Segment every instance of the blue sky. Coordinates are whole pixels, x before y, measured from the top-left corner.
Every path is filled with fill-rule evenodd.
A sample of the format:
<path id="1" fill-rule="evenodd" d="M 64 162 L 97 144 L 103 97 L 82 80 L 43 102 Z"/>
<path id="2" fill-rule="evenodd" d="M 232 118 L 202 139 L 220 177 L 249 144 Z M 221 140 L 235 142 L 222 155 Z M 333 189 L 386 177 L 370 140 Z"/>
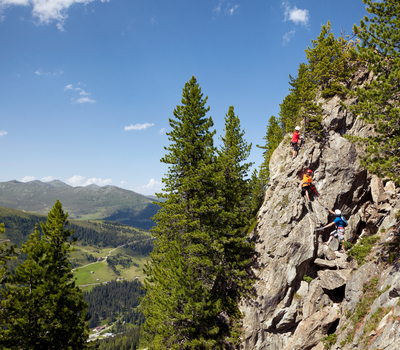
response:
<path id="1" fill-rule="evenodd" d="M 1 164 L 0 181 L 18 180 L 22 181 L 59 179 L 74 186 L 91 184 L 120 186 L 147 195 L 161 189 L 161 180 L 168 167 L 159 161 L 168 142 L 165 132 L 169 130 L 168 120 L 181 99 L 182 88 L 192 75 L 196 77 L 208 102 L 218 135 L 223 134 L 224 116 L 232 104 L 246 132 L 245 139 L 253 144 L 250 160 L 258 167 L 262 161 L 262 151 L 254 146 L 262 143 L 270 115 L 278 116 L 279 105 L 288 93 L 289 74 L 295 76 L 300 63 L 306 61 L 304 51 L 318 35 L 323 24 L 330 20 L 334 34 L 338 36 L 342 28 L 350 35 L 353 24 L 367 14 L 362 0 L 304 0 L 296 1 L 260 0 L 58 0 L 0 0 L 0 134 Z"/>

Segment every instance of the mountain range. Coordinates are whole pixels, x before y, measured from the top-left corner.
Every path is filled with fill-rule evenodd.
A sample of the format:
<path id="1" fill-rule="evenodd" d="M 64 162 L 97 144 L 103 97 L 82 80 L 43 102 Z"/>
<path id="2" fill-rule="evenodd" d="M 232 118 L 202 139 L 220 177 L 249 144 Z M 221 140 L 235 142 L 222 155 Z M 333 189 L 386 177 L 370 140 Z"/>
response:
<path id="1" fill-rule="evenodd" d="M 64 210 L 68 212 L 71 219 L 81 219 L 90 220 L 99 219 L 119 222 L 144 229 L 149 229 L 155 224 L 150 218 L 158 211 L 159 206 L 153 203 L 156 199 L 147 197 L 137 193 L 114 186 L 105 186 L 101 187 L 94 184 L 84 187 L 73 187 L 59 180 L 55 180 L 50 182 L 42 182 L 38 180 L 27 182 L 14 181 L 0 182 L 0 206 L 46 215 L 55 203 L 57 199 L 61 201 Z"/>

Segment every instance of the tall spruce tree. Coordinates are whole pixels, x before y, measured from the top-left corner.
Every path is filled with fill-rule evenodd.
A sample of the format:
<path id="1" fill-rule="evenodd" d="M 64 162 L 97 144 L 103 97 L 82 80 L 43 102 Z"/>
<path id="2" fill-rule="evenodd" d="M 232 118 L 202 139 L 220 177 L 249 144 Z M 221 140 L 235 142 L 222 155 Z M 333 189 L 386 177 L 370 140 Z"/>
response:
<path id="1" fill-rule="evenodd" d="M 358 48 L 360 58 L 368 63 L 369 70 L 374 73 L 375 78 L 369 83 L 357 89 L 358 104 L 351 109 L 355 114 L 359 115 L 363 121 L 373 126 L 375 134 L 369 137 L 356 139 L 365 145 L 366 155 L 361 158 L 361 163 L 372 173 L 382 177 L 387 177 L 400 184 L 400 70 L 400 2 L 396 0 L 385 0 L 381 1 L 363 0 L 367 7 L 367 11 L 373 16 L 370 18 L 366 17 L 361 22 L 360 27 L 354 26 L 354 30 L 362 41 Z"/>
<path id="2" fill-rule="evenodd" d="M 21 253 L 27 254 L 27 260 L 16 267 L 15 274 L 8 280 L 7 289 L 3 291 L 2 307 L 5 311 L 7 329 L 2 332 L 2 342 L 6 349 L 85 349 L 89 347 L 87 342 L 89 331 L 86 324 L 87 318 L 87 305 L 84 301 L 81 290 L 76 286 L 68 257 L 73 248 L 74 240 L 70 241 L 73 231 L 66 229 L 68 215 L 63 212 L 61 204 L 58 200 L 49 213 L 46 224 L 41 223 L 42 236 L 37 226 L 27 243 L 21 247 Z"/>
<path id="3" fill-rule="evenodd" d="M 174 111 L 174 119 L 168 120 L 172 129 L 168 134 L 171 144 L 164 148 L 169 152 L 160 160 L 169 165 L 169 172 L 163 180 L 165 194 L 158 195 L 166 198 L 166 202 L 160 204 L 161 208 L 154 218 L 156 225 L 152 232 L 156 239 L 151 264 L 147 266 L 146 273 L 148 277 L 145 283 L 147 294 L 142 304 L 146 320 L 143 326 L 144 333 L 143 340 L 150 349 L 217 349 L 222 347 L 220 340 L 225 334 L 216 316 L 223 310 L 218 300 L 212 299 L 210 294 L 217 274 L 218 256 L 221 246 L 218 242 L 218 237 L 213 227 L 220 208 L 214 176 L 216 171 L 215 150 L 213 144 L 214 131 L 209 131 L 213 124 L 211 117 L 205 117 L 210 107 L 206 107 L 207 97 L 204 98 L 196 78 L 192 77 L 183 90 L 181 104 Z"/>
<path id="4" fill-rule="evenodd" d="M 238 321 L 241 316 L 237 306 L 238 299 L 250 288 L 251 282 L 246 272 L 246 267 L 250 262 L 252 254 L 252 246 L 246 241 L 248 224 L 251 216 L 250 195 L 251 197 L 248 173 L 252 163 L 246 162 L 251 150 L 251 143 L 249 146 L 244 138 L 245 131 L 241 129 L 239 117 L 234 112 L 234 107 L 230 106 L 225 118 L 225 134 L 221 137 L 222 145 L 218 153 L 218 158 L 217 186 L 220 211 L 215 219 L 214 230 L 218 230 L 219 255 L 219 262 L 216 267 L 217 273 L 211 293 L 213 297 L 221 301 L 222 308 L 233 324 L 234 320 Z M 231 332 L 230 339 L 233 343 L 238 342 L 239 338 Z"/>

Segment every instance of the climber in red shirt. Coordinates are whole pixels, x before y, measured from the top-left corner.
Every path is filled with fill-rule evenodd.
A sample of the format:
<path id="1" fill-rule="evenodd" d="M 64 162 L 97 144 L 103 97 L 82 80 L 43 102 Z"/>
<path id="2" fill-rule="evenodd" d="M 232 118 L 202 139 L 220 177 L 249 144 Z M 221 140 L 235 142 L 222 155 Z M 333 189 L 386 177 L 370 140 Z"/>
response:
<path id="1" fill-rule="evenodd" d="M 298 148 L 299 135 L 300 137 L 299 132 L 301 128 L 298 126 L 296 126 L 295 129 L 295 131 L 292 138 L 291 143 L 291 144 L 293 148 L 294 149 L 293 154 L 292 160 L 296 157 L 299 147 Z"/>

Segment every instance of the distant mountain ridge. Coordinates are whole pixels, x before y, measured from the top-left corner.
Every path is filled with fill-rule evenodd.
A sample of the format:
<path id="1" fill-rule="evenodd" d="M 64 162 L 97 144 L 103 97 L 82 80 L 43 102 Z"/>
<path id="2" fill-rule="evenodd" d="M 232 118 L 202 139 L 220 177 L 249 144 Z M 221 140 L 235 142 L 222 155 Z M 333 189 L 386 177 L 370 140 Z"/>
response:
<path id="1" fill-rule="evenodd" d="M 38 180 L 25 183 L 14 180 L 0 183 L 0 206 L 32 212 L 46 215 L 58 198 L 61 202 L 64 210 L 68 212 L 71 219 L 102 219 L 112 221 L 117 221 L 129 225 L 145 229 L 151 228 L 154 224 L 151 218 L 157 211 L 159 207 L 151 202 L 157 201 L 132 191 L 113 186 L 107 186 L 101 187 L 94 184 L 84 187 L 73 187 L 59 180 L 54 180 L 50 182 L 42 182 Z"/>

